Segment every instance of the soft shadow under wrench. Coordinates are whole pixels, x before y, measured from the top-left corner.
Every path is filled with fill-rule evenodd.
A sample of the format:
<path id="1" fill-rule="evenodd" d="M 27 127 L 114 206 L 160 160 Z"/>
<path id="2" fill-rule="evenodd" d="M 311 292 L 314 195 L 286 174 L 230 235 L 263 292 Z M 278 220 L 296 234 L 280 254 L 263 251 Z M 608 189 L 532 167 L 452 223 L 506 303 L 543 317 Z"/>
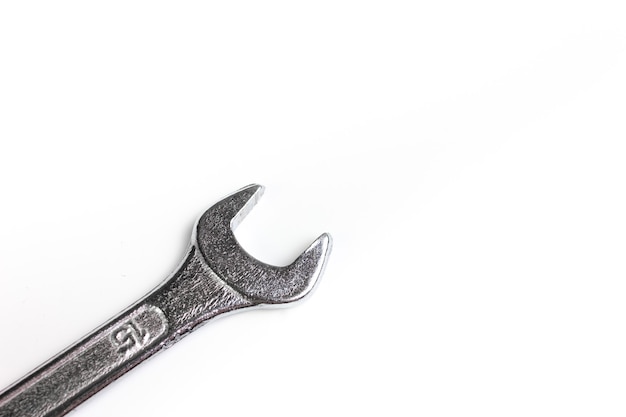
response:
<path id="1" fill-rule="evenodd" d="M 309 293 L 323 272 L 331 249 L 331 235 L 323 234 L 289 266 L 278 267 L 265 264 L 252 257 L 240 247 L 232 231 L 253 207 L 262 194 L 263 186 L 250 185 L 224 198 L 205 212 L 195 226 L 188 252 L 178 269 L 156 288 L 118 315 L 8 388 L 0 394 L 0 417 L 50 417 L 64 415 L 104 387 L 149 357 L 172 344 L 210 319 L 220 314 L 254 306 L 283 304 L 298 300 Z"/>

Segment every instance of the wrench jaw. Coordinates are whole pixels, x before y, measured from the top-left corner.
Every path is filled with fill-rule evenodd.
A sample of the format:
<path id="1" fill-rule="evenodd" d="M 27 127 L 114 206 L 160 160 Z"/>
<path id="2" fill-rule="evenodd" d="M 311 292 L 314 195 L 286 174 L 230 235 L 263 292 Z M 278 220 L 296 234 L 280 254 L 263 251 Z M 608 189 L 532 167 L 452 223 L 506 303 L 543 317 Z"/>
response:
<path id="1" fill-rule="evenodd" d="M 320 278 L 323 274 L 332 248 L 332 239 L 329 233 L 323 233 L 290 265 L 283 270 L 285 276 L 279 278 L 287 283 L 290 289 L 277 291 L 275 288 L 272 292 L 276 296 L 266 297 L 266 303 L 278 305 L 291 303 L 299 301 L 308 296 L 315 289 Z"/>
<path id="2" fill-rule="evenodd" d="M 283 267 L 265 264 L 248 254 L 239 244 L 234 235 L 233 230 L 252 209 L 263 193 L 263 186 L 252 184 L 228 196 L 207 210 L 200 218 L 196 226 L 193 240 L 208 266 L 229 286 L 257 305 L 279 305 L 293 302 L 301 299 L 311 292 L 324 270 L 332 245 L 332 240 L 329 234 L 323 234 L 317 239 L 290 265 Z"/>

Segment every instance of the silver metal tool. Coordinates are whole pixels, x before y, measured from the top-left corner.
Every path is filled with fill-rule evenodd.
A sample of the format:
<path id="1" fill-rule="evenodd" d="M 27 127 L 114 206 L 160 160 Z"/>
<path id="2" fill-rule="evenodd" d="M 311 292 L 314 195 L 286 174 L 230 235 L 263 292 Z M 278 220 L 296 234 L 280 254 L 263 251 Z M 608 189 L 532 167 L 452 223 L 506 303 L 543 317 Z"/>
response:
<path id="1" fill-rule="evenodd" d="M 0 417 L 48 417 L 64 415 L 104 387 L 152 355 L 173 344 L 208 320 L 220 314 L 257 306 L 276 306 L 298 300 L 310 292 L 324 270 L 331 248 L 331 237 L 324 233 L 289 266 L 278 267 L 265 264 L 252 257 L 241 248 L 232 231 L 253 207 L 264 190 L 260 185 L 250 185 L 228 196 L 207 210 L 196 223 L 188 252 L 178 269 L 152 291 L 112 319 L 8 388 L 0 394 Z"/>

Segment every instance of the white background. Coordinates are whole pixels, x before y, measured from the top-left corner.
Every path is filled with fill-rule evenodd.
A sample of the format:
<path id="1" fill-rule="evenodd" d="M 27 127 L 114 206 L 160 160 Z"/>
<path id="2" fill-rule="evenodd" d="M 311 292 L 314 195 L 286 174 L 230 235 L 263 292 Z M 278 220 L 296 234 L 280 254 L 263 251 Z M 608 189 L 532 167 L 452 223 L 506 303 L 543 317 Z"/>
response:
<path id="1" fill-rule="evenodd" d="M 249 312 L 215 321 L 140 366 L 76 409 L 74 416 L 272 415 L 567 416 L 623 416 L 626 412 L 626 145 L 626 12 L 621 1 L 538 1 L 516 2 L 480 1 L 154 2 L 1 2 L 0 14 L 0 386 L 6 386 L 125 307 L 161 281 L 181 260 L 195 219 L 217 199 L 251 182 L 268 187 L 262 201 L 236 232 L 242 246 L 268 263 L 287 264 L 324 230 L 334 235 L 334 249 L 325 275 L 312 298 L 293 309 Z"/>

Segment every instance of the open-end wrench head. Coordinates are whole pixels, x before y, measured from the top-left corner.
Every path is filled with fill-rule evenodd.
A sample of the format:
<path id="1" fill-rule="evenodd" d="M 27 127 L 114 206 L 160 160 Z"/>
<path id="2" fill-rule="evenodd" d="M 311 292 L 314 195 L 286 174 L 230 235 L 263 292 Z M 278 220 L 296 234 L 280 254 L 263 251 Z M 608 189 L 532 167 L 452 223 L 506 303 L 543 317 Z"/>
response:
<path id="1" fill-rule="evenodd" d="M 300 299 L 310 292 L 323 272 L 331 249 L 332 242 L 329 234 L 323 234 L 317 239 L 290 265 L 281 267 L 266 264 L 249 255 L 239 244 L 234 235 L 233 230 L 252 209 L 263 193 L 263 186 L 252 184 L 226 197 L 207 210 L 198 221 L 195 232 L 195 242 L 208 266 L 225 282 L 246 297 L 258 304 L 278 304 L 291 302 Z"/>

